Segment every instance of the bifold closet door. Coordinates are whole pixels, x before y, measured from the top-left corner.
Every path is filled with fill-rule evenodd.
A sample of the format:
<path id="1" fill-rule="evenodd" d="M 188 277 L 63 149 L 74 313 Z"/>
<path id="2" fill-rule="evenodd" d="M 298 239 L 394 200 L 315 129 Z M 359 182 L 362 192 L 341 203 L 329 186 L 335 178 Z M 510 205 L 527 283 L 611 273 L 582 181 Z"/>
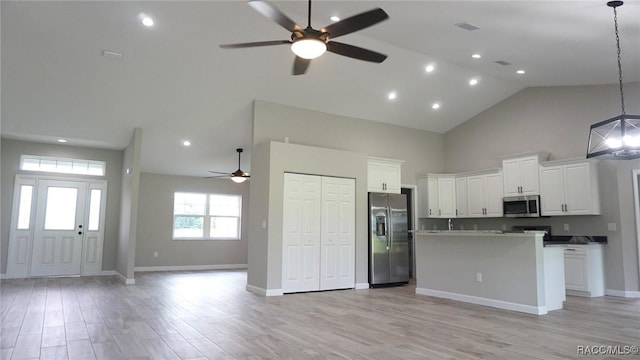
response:
<path id="1" fill-rule="evenodd" d="M 322 210 L 321 227 L 322 225 L 320 252 L 321 256 L 320 273 L 320 290 L 351 288 L 355 287 L 355 179 L 322 177 Z"/>
<path id="2" fill-rule="evenodd" d="M 287 293 L 320 290 L 320 264 L 321 200 L 321 177 L 308 175 L 284 173 L 283 225 L 283 292 Z"/>

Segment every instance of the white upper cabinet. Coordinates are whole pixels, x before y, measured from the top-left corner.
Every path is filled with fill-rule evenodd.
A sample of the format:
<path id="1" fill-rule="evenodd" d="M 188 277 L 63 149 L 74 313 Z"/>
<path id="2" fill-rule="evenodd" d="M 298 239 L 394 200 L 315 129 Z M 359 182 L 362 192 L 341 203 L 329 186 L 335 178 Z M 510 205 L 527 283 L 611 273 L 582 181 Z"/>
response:
<path id="1" fill-rule="evenodd" d="M 456 216 L 456 184 L 454 175 L 443 175 L 431 174 L 423 178 L 418 178 L 417 183 L 420 202 L 419 211 L 419 217 L 442 218 L 451 218 Z"/>
<path id="2" fill-rule="evenodd" d="M 456 217 L 467 217 L 468 215 L 467 184 L 467 177 L 456 177 L 455 181 L 456 183 L 455 189 L 456 203 Z"/>
<path id="3" fill-rule="evenodd" d="M 368 192 L 401 193 L 401 162 L 403 161 L 377 158 L 369 158 L 368 165 Z"/>
<path id="4" fill-rule="evenodd" d="M 539 180 L 539 164 L 541 160 L 546 160 L 547 154 L 537 154 L 532 156 L 504 159 L 502 160 L 504 188 L 503 191 L 505 196 L 532 195 L 540 195 Z"/>
<path id="5" fill-rule="evenodd" d="M 540 165 L 540 184 L 541 212 L 543 216 L 582 215 L 600 215 L 599 186 L 597 170 L 597 162 L 581 160 L 576 162 L 550 163 Z"/>
<path id="6" fill-rule="evenodd" d="M 503 213 L 502 205 L 503 193 L 503 180 L 501 172 L 469 176 L 466 178 L 467 184 L 467 193 L 468 213 L 467 217 L 502 217 Z"/>

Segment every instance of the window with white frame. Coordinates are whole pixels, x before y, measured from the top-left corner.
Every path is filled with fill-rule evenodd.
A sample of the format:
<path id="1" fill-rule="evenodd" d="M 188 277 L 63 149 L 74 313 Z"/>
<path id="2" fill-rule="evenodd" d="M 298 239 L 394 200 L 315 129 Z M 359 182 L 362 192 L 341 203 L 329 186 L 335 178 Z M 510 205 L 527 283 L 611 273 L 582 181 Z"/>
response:
<path id="1" fill-rule="evenodd" d="M 214 194 L 175 192 L 174 197 L 173 224 L 173 240 L 240 240 L 241 211 L 242 197 L 238 195 Z"/>

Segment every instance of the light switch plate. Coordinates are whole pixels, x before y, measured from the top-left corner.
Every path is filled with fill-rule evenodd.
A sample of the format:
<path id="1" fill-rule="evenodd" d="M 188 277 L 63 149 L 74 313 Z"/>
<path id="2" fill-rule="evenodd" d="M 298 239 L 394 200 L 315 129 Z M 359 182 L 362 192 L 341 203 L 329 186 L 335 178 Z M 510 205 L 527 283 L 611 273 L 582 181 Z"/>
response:
<path id="1" fill-rule="evenodd" d="M 570 229 L 569 224 L 564 224 L 564 231 L 569 231 Z"/>
<path id="2" fill-rule="evenodd" d="M 615 223 L 608 223 L 608 231 L 617 231 L 617 224 Z"/>

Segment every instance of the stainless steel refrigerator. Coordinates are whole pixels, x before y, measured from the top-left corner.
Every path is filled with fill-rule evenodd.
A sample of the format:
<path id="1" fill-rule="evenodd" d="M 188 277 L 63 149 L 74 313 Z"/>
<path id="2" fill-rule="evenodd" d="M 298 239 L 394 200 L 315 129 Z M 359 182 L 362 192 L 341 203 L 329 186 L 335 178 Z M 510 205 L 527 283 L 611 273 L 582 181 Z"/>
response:
<path id="1" fill-rule="evenodd" d="M 407 200 L 405 194 L 369 193 L 369 283 L 371 287 L 397 283 L 407 283 L 409 279 L 409 238 L 407 216 Z"/>

